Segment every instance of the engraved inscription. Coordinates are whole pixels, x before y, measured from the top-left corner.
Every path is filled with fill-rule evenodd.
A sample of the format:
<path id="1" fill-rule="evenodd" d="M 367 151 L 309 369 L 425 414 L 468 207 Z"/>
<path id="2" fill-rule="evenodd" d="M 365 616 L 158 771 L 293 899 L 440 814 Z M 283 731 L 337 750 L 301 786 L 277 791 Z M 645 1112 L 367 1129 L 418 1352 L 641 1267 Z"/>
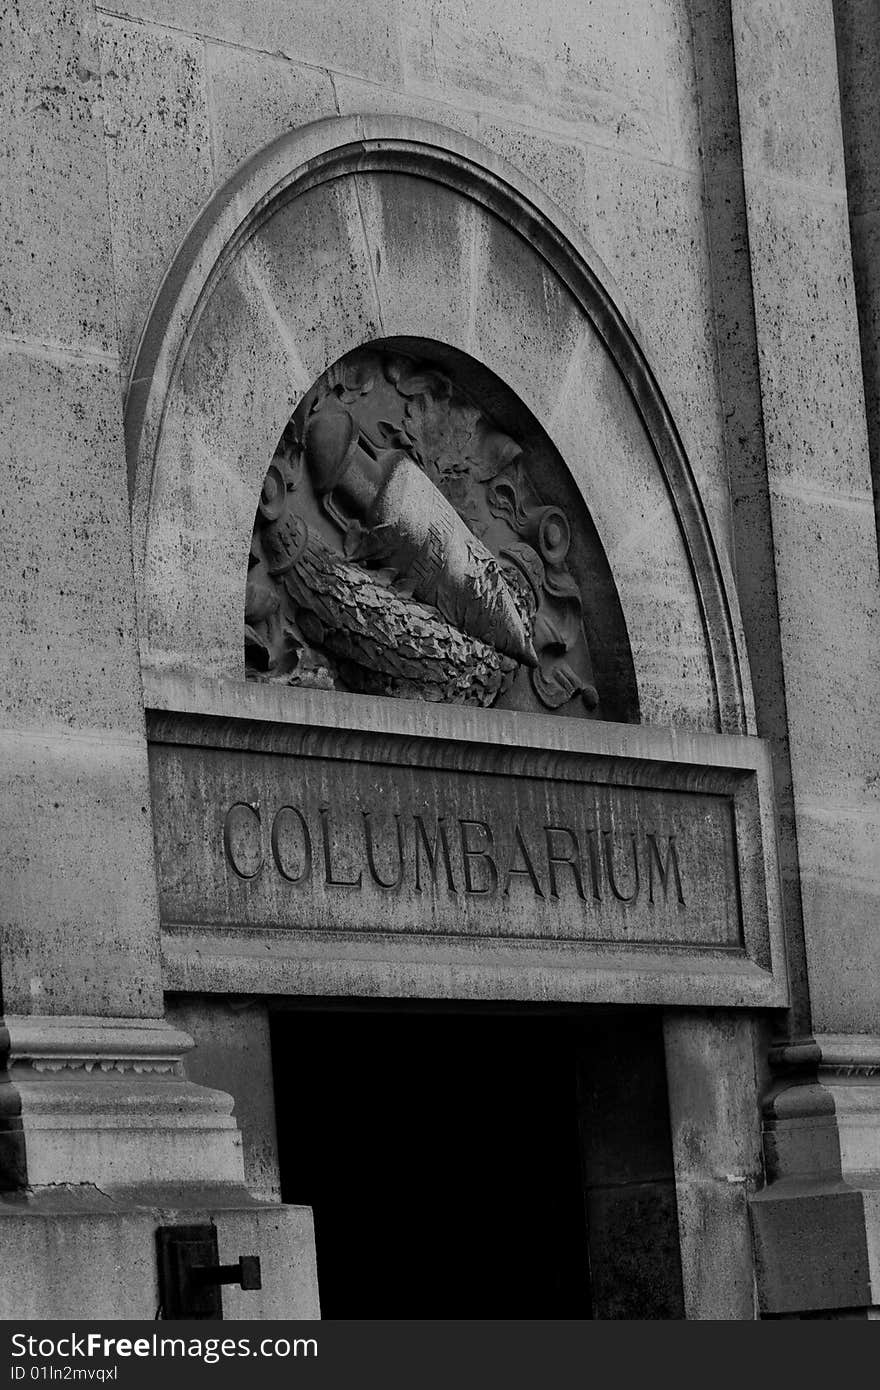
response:
<path id="1" fill-rule="evenodd" d="M 163 947 L 177 989 L 262 989 L 269 993 L 428 992 L 423 996 L 638 1001 L 732 1007 L 784 998 L 774 973 L 779 919 L 767 917 L 776 879 L 772 840 L 764 839 L 770 764 L 758 744 L 728 740 L 718 745 L 726 760 L 683 758 L 665 731 L 588 732 L 529 720 L 525 748 L 509 740 L 510 717 L 476 716 L 375 702 L 370 731 L 332 720 L 317 696 L 290 703 L 291 722 L 151 712 L 149 754 Z"/>
<path id="2" fill-rule="evenodd" d="M 204 748 L 167 747 L 161 754 L 166 772 L 156 790 L 157 844 L 187 848 L 184 873 L 178 847 L 162 876 L 162 912 L 165 923 L 296 933 L 423 936 L 707 947 L 741 950 L 744 938 L 733 800 L 726 794 L 585 781 L 566 776 L 511 775 L 499 772 L 349 761 L 323 756 L 279 756 Z"/>
<path id="3" fill-rule="evenodd" d="M 263 869 L 263 858 L 260 815 L 258 807 L 242 802 L 236 802 L 229 809 L 224 819 L 223 838 L 226 857 L 234 872 L 240 878 L 245 880 L 254 879 Z"/>
<path id="4" fill-rule="evenodd" d="M 508 897 L 518 883 L 539 899 L 570 897 L 601 903 L 608 896 L 630 906 L 646 895 L 651 906 L 660 901 L 685 910 L 684 881 L 676 835 L 649 831 L 640 839 L 633 833 L 616 840 L 612 828 L 587 824 L 585 834 L 561 824 L 496 826 L 484 820 L 438 815 L 428 825 L 423 814 L 389 816 L 369 810 L 360 811 L 360 827 L 322 805 L 310 820 L 303 808 L 285 803 L 275 812 L 268 827 L 269 856 L 262 849 L 267 830 L 258 807 L 236 802 L 227 810 L 223 823 L 223 845 L 227 861 L 237 878 L 254 880 L 270 863 L 287 884 L 308 888 L 314 871 L 326 889 L 361 889 L 366 879 L 382 891 L 444 891 L 451 896 Z M 313 840 L 322 846 L 318 864 L 314 867 Z M 597 836 L 602 836 L 603 857 L 596 850 Z M 448 824 L 456 826 L 451 850 Z"/>

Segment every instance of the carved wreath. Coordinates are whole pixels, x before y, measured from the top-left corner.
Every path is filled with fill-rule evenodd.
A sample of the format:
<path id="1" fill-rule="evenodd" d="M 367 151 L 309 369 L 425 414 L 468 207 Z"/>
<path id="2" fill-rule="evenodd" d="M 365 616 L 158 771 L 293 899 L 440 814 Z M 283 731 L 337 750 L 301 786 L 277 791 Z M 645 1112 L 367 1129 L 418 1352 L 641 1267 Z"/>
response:
<path id="1" fill-rule="evenodd" d="M 595 705 L 578 587 L 566 564 L 571 535 L 563 510 L 541 503 L 528 476 L 524 450 L 471 403 L 438 368 L 397 354 L 366 349 L 342 358 L 308 393 L 286 430 L 264 482 L 253 534 L 246 598 L 246 665 L 249 678 L 455 703 L 493 705 L 525 670 L 542 705 L 557 710 L 579 695 L 588 709 Z"/>

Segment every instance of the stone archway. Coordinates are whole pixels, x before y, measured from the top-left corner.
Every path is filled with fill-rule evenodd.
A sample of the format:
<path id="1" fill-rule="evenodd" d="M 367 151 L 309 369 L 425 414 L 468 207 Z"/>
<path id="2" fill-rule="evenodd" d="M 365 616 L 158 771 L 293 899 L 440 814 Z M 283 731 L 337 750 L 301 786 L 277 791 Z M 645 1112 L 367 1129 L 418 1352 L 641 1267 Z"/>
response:
<path id="1" fill-rule="evenodd" d="M 278 439 L 302 396 L 332 361 L 372 339 L 435 339 L 485 365 L 545 428 L 588 509 L 614 577 L 632 650 L 642 721 L 741 734 L 752 728 L 751 699 L 735 598 L 674 424 L 652 371 L 601 267 L 577 234 L 519 175 L 468 139 L 433 125 L 387 117 L 324 120 L 279 140 L 253 159 L 211 203 L 188 237 L 160 293 L 134 366 L 127 409 L 142 658 L 146 671 L 198 671 L 235 679 L 243 675 L 240 639 L 241 592 L 256 501 Z"/>
<path id="2" fill-rule="evenodd" d="M 218 1036 L 225 995 L 252 1000 L 266 1081 L 269 1010 L 305 1007 L 448 1003 L 452 1010 L 605 1009 L 768 1008 L 787 1000 L 769 756 L 756 738 L 739 616 L 725 558 L 714 542 L 689 461 L 659 385 L 606 273 L 574 229 L 514 171 L 467 139 L 427 123 L 361 117 L 323 121 L 282 138 L 245 165 L 195 224 L 159 294 L 135 364 L 127 406 L 136 570 L 166 991 L 197 1034 Z M 370 684 L 336 667 L 332 687 L 245 679 L 245 583 L 262 489 L 285 432 L 326 374 L 371 346 L 464 383 L 488 422 L 548 461 L 548 487 L 519 493 L 523 512 L 567 506 L 592 558 L 578 580 L 582 598 L 592 575 L 616 606 L 609 651 L 625 652 L 632 699 L 599 701 L 603 719 L 548 718 L 533 705 L 468 709 Z M 340 651 L 294 613 L 300 637 L 334 660 Z M 666 1173 L 667 1235 L 673 1233 L 672 1173 Z M 372 432 L 362 418 L 350 425 L 358 448 Z M 275 547 L 267 569 L 277 576 L 288 562 Z M 329 494 L 310 463 L 314 502 Z M 612 1103 L 621 1113 L 633 1096 L 625 1084 Z M 659 1066 L 651 1090 L 666 1095 Z"/>

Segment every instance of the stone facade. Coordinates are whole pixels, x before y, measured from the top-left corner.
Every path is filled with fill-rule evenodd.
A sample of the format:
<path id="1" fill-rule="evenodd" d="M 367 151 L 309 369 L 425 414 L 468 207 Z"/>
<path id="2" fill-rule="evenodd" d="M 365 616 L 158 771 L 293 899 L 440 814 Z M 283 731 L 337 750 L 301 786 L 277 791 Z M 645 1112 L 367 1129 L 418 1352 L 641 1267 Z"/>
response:
<path id="1" fill-rule="evenodd" d="M 263 1292 L 223 1291 L 225 1317 L 317 1317 L 313 1220 L 279 1167 L 279 1022 L 295 1004 L 431 1001 L 447 1009 L 563 1007 L 584 1033 L 581 1074 L 595 1132 L 584 1158 L 596 1316 L 640 1316 L 633 1270 L 676 1265 L 657 1316 L 876 1316 L 880 1303 L 880 994 L 878 983 L 878 427 L 876 110 L 880 64 L 871 5 L 815 0 L 643 0 L 631 5 L 447 0 L 309 4 L 19 0 L 4 9 L 4 250 L 0 303 L 4 674 L 0 955 L 5 1023 L 0 1218 L 4 1316 L 153 1316 L 158 1302 L 155 1227 L 214 1220 L 222 1258 L 261 1254 Z M 386 618 L 380 681 L 376 617 L 344 621 L 315 599 L 315 568 L 287 571 L 267 477 L 293 441 L 311 470 L 312 494 L 291 504 L 349 610 L 370 600 Z M 367 450 L 348 479 L 369 475 L 381 423 L 382 487 L 407 473 L 410 501 L 384 514 L 358 493 L 340 522 L 341 461 L 309 444 L 307 411 L 329 391 Z M 438 519 L 471 550 L 455 584 L 377 577 L 363 535 L 394 525 L 394 564 Z M 353 404 L 366 378 L 339 368 L 354 352 L 403 385 L 394 419 Z M 443 451 L 417 429 L 407 402 L 456 402 Z M 662 1152 L 621 1119 L 631 1095 L 647 1117 L 665 1075 Z M 472 567 L 480 603 L 509 603 L 505 632 L 448 597 Z M 440 787 L 463 828 L 443 864 Z M 329 827 L 347 777 L 358 834 Z M 701 816 L 712 846 L 688 858 L 687 818 Z M 433 872 L 434 916 L 424 916 L 418 863 Z M 245 664 L 245 627 L 268 653 L 259 671 Z M 306 896 L 305 846 L 325 878 Z M 399 666 L 418 617 L 425 645 Z M 642 893 L 626 875 L 642 855 Z"/>

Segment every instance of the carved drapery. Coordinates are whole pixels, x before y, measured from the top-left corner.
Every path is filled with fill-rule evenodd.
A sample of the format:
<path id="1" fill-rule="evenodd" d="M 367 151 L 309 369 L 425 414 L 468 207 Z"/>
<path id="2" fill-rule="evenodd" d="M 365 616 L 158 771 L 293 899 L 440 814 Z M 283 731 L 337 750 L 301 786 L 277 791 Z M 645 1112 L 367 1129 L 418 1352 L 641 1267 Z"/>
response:
<path id="1" fill-rule="evenodd" d="M 438 365 L 386 349 L 364 347 L 336 362 L 307 394 L 284 432 L 265 480 L 254 526 L 247 587 L 245 647 L 248 678 L 489 707 L 497 703 L 583 714 L 599 712 L 579 584 L 568 563 L 572 532 L 566 510 L 542 497 L 530 472 L 528 450 L 502 429 Z"/>

